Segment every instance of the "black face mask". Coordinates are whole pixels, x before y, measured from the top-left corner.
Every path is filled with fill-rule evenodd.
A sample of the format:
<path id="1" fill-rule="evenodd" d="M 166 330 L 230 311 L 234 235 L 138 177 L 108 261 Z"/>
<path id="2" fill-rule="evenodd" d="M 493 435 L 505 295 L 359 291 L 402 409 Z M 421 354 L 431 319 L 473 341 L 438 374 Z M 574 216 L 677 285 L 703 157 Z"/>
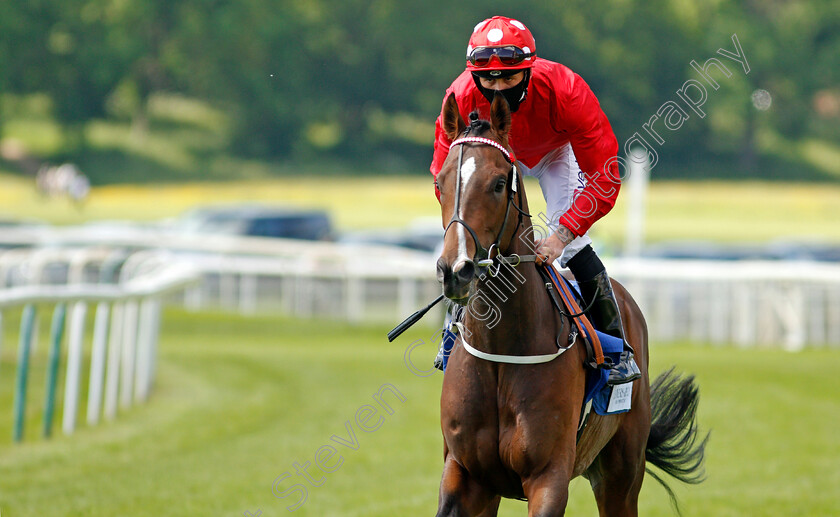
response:
<path id="1" fill-rule="evenodd" d="M 521 82 L 515 86 L 509 89 L 499 90 L 508 102 L 511 112 L 517 111 L 518 107 L 527 98 L 527 92 L 530 76 L 530 70 L 526 70 L 525 76 Z M 484 97 L 491 103 L 497 90 L 483 88 L 477 75 L 473 74 L 472 76 L 475 84 Z"/>

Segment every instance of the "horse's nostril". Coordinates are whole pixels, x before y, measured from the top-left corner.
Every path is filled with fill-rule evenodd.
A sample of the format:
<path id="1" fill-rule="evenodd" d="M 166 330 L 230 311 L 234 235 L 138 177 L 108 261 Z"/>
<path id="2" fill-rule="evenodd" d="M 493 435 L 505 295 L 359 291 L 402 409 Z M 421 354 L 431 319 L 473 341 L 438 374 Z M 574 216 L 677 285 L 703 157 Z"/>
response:
<path id="1" fill-rule="evenodd" d="M 437 279 L 440 283 L 444 283 L 446 279 L 447 275 L 450 271 L 447 263 L 442 256 L 437 261 L 436 267 L 437 275 Z"/>
<path id="2" fill-rule="evenodd" d="M 475 264 L 470 260 L 464 260 L 455 265 L 453 271 L 456 275 L 460 283 L 464 284 L 470 282 L 473 278 L 475 274 Z"/>

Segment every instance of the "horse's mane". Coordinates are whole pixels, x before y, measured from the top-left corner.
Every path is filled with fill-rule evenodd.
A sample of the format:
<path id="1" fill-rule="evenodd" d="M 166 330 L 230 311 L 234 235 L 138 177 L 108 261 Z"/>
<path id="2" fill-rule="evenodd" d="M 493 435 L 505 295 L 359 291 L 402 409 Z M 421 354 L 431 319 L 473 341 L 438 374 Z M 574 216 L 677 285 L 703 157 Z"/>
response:
<path id="1" fill-rule="evenodd" d="M 490 130 L 492 126 L 490 122 L 486 120 L 480 119 L 478 110 L 476 109 L 469 114 L 469 120 L 470 122 L 468 127 L 470 136 L 480 136 L 484 133 Z"/>

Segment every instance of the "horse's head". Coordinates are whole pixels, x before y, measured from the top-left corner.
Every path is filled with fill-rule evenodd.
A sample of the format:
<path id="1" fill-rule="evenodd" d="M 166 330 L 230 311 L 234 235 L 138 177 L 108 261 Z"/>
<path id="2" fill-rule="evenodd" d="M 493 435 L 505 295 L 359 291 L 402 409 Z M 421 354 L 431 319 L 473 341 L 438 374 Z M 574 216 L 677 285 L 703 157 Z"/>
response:
<path id="1" fill-rule="evenodd" d="M 454 301 L 463 303 L 469 298 L 480 263 L 507 251 L 518 228 L 517 219 L 520 215 L 517 210 L 510 210 L 516 196 L 521 207 L 523 197 L 519 174 L 508 146 L 508 135 L 511 124 L 510 108 L 504 97 L 497 93 L 491 105 L 491 121 L 477 120 L 477 114 L 470 114 L 471 121 L 468 127 L 460 115 L 454 94 L 447 98 L 443 112 L 443 128 L 453 144 L 437 178 L 441 204 L 443 225 L 446 229 L 442 254 L 437 263 L 437 278 L 443 285 L 445 295 Z"/>

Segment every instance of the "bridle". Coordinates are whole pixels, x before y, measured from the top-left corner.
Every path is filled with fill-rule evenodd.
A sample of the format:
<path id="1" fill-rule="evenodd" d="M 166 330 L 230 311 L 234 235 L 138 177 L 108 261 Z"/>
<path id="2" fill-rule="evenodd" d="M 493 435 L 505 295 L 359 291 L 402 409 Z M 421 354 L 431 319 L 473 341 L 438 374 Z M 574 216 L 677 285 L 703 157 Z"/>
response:
<path id="1" fill-rule="evenodd" d="M 472 238 L 476 249 L 473 261 L 479 268 L 488 268 L 498 259 L 515 265 L 522 261 L 522 257 L 515 254 L 510 257 L 500 257 L 500 242 L 507 226 L 510 207 L 513 206 L 518 212 L 517 223 L 513 233 L 514 237 L 522 222 L 523 216 L 531 217 L 531 215 L 523 211 L 520 207 L 522 203 L 522 195 L 518 187 L 518 172 L 514 159 L 509 151 L 499 143 L 491 139 L 475 136 L 467 136 L 472 127 L 468 127 L 464 132 L 464 136 L 452 142 L 450 149 L 459 145 L 459 150 L 454 212 L 445 230 L 445 234 L 453 224 L 460 224 L 465 228 Z M 494 241 L 487 250 L 482 246 L 474 230 L 459 216 L 461 198 L 461 170 L 463 158 L 463 144 L 477 143 L 494 147 L 500 151 L 511 166 L 508 176 L 507 202 L 502 226 Z M 514 195 L 516 195 L 518 203 L 514 201 Z M 492 255 L 495 249 L 496 255 Z"/>
<path id="2" fill-rule="evenodd" d="M 524 217 L 532 216 L 521 209 L 522 195 L 518 185 L 518 171 L 515 164 L 515 160 L 507 149 L 496 141 L 486 138 L 474 136 L 467 136 L 472 127 L 467 127 L 462 137 L 452 142 L 450 149 L 459 145 L 456 190 L 454 212 L 446 228 L 444 235 L 454 223 L 460 224 L 467 230 L 473 239 L 476 247 L 473 263 L 480 268 L 489 268 L 498 262 L 494 272 L 492 268 L 487 272 L 491 276 L 496 276 L 503 262 L 514 267 L 523 262 L 537 262 L 537 255 L 523 255 L 513 254 L 502 257 L 499 245 L 508 223 L 508 216 L 512 205 L 517 211 L 517 223 L 513 233 L 514 239 Z M 499 150 L 511 166 L 508 176 L 508 194 L 503 224 L 490 248 L 486 249 L 482 246 L 474 230 L 459 216 L 461 198 L 461 170 L 463 159 L 463 144 L 474 143 L 492 146 Z M 452 324 L 460 332 L 462 345 L 467 352 L 476 357 L 492 362 L 514 364 L 538 364 L 550 362 L 571 348 L 577 333 L 568 335 L 574 336 L 568 346 L 562 346 L 558 334 L 557 343 L 558 350 L 552 353 L 522 356 L 486 353 L 471 346 L 466 339 L 467 334 L 463 322 L 453 320 Z M 566 314 L 559 306 L 561 314 Z M 514 199 L 515 195 L 519 204 Z M 492 255 L 495 249 L 496 255 Z"/>

